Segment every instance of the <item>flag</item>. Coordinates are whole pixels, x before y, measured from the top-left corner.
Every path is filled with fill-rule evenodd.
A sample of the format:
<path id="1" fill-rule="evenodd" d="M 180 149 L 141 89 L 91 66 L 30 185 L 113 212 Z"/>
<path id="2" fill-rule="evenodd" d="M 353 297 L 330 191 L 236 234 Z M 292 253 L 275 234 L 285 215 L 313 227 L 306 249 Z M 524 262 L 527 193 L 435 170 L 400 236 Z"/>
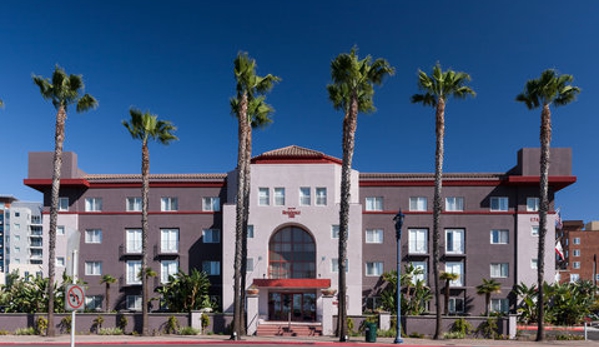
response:
<path id="1" fill-rule="evenodd" d="M 559 230 L 563 229 L 563 223 L 561 217 L 560 208 L 558 208 L 555 213 L 555 228 Z"/>
<path id="2" fill-rule="evenodd" d="M 563 249 L 560 241 L 558 240 L 556 243 L 555 247 L 555 251 L 559 261 L 561 261 L 565 260 Z"/>

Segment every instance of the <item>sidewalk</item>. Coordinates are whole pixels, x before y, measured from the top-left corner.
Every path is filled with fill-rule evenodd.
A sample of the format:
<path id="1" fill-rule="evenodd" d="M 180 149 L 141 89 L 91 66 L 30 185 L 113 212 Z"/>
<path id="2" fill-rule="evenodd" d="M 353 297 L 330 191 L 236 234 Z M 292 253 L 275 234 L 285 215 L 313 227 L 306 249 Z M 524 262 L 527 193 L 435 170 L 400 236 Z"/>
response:
<path id="1" fill-rule="evenodd" d="M 110 345 L 141 344 L 154 345 L 170 345 L 174 344 L 197 345 L 216 344 L 221 345 L 256 345 L 269 344 L 292 345 L 339 346 L 386 346 L 393 345 L 394 338 L 377 338 L 376 343 L 368 343 L 363 336 L 351 338 L 349 342 L 341 343 L 333 336 L 301 338 L 287 338 L 248 336 L 239 341 L 230 341 L 226 335 L 165 335 L 148 337 L 125 335 L 91 335 L 75 335 L 75 345 L 103 344 Z M 542 343 L 532 341 L 510 340 L 465 339 L 451 340 L 440 340 L 405 338 L 403 345 L 408 346 L 441 346 L 464 347 L 482 347 L 486 346 L 507 347 L 532 346 L 599 346 L 599 341 L 586 341 L 582 340 L 566 341 L 549 340 Z M 50 338 L 44 336 L 26 335 L 2 335 L 0 339 L 0 346 L 41 344 L 60 345 L 70 345 L 70 335 L 61 335 Z"/>

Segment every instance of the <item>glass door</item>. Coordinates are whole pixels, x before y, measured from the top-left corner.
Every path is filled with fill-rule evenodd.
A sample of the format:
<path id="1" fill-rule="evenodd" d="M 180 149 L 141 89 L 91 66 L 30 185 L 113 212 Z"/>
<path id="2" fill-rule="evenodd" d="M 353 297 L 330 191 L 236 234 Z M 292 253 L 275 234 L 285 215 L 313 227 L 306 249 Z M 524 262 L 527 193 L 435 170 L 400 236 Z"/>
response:
<path id="1" fill-rule="evenodd" d="M 269 295 L 269 320 L 280 321 L 316 321 L 316 297 L 315 293 L 305 292 L 271 292 Z"/>

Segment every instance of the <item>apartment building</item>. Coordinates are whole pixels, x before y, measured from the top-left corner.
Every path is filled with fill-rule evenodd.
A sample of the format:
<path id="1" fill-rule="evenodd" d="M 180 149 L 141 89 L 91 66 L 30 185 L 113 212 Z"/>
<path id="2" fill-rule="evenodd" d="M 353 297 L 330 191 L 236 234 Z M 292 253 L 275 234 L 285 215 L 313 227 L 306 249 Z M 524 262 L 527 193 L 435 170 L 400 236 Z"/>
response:
<path id="1" fill-rule="evenodd" d="M 338 288 L 337 260 L 341 161 L 324 153 L 296 146 L 290 146 L 260 154 L 252 159 L 246 283 L 259 288 L 258 315 L 261 320 L 319 321 L 322 317 L 323 288 Z M 479 314 L 484 312 L 484 298 L 477 295 L 475 287 L 485 278 L 494 278 L 502 284 L 502 292 L 493 296 L 493 309 L 504 311 L 515 307 L 508 294 L 515 283 L 536 283 L 538 215 L 539 149 L 527 148 L 519 151 L 516 166 L 500 173 L 445 173 L 443 192 L 444 209 L 441 218 L 441 270 L 460 274 L 459 278 L 451 283 L 450 309 L 456 313 Z M 150 179 L 149 223 L 149 265 L 159 274 L 152 286 L 161 286 L 179 268 L 185 271 L 196 268 L 206 271 L 212 283 L 211 293 L 224 312 L 232 312 L 233 295 L 236 171 L 221 174 L 153 174 Z M 402 264 L 411 263 L 425 271 L 422 276 L 432 287 L 432 204 L 434 184 L 434 174 L 370 173 L 353 170 L 351 176 L 347 286 L 349 315 L 357 315 L 367 308 L 377 307 L 382 288 L 381 274 L 396 269 L 396 236 L 393 219 L 400 208 L 405 215 L 402 242 Z M 76 153 L 64 153 L 59 224 L 68 232 L 81 232 L 79 274 L 88 284 L 88 308 L 100 307 L 105 287 L 99 283 L 102 275 L 109 274 L 120 279 L 111 296 L 116 309 L 140 310 L 141 306 L 141 289 L 137 274 L 141 265 L 140 175 L 88 174 L 78 168 Z M 575 182 L 571 169 L 571 149 L 553 148 L 549 183 L 551 207 L 546 248 L 552 249 L 555 236 L 553 202 L 556 192 Z M 24 184 L 44 193 L 44 213 L 48 213 L 51 181 L 51 152 L 35 152 L 29 156 L 29 174 Z M 545 276 L 552 281 L 555 274 L 553 253 L 549 251 L 545 263 Z"/>
<path id="2" fill-rule="evenodd" d="M 29 275 L 38 276 L 42 276 L 47 273 L 47 265 L 44 259 L 44 241 L 45 239 L 42 226 L 42 204 L 38 202 L 29 202 L 21 201 L 11 195 L 0 196 L 0 280 L 3 284 L 7 274 L 17 271 L 21 277 L 26 277 Z"/>
<path id="3" fill-rule="evenodd" d="M 592 221 L 585 224 L 580 220 L 563 221 L 563 233 L 562 237 L 558 239 L 563 249 L 563 265 L 560 269 L 560 282 L 574 282 L 582 280 L 592 281 L 597 284 L 599 270 L 597 267 L 597 259 L 599 252 L 599 221 Z"/>

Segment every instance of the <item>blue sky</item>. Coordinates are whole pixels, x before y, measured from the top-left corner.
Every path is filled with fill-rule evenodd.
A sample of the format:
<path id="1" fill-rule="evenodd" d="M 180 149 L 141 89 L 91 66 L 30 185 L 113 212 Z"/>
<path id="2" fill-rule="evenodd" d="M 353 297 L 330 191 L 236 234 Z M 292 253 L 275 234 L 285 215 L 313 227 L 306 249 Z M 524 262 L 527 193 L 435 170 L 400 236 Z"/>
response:
<path id="1" fill-rule="evenodd" d="M 599 2 L 595 1 L 357 1 L 353 0 L 251 1 L 69 1 L 8 0 L 0 2 L 0 97 L 6 104 L 0 111 L 3 147 L 0 192 L 25 200 L 41 200 L 40 194 L 22 184 L 27 175 L 27 154 L 31 151 L 53 151 L 55 111 L 50 103 L 42 99 L 31 79 L 32 73 L 49 77 L 57 63 L 71 73 L 83 75 L 87 91 L 99 100 L 99 109 L 78 115 L 73 108 L 68 114 L 65 150 L 78 153 L 80 167 L 87 173 L 140 173 L 140 146 L 121 124 L 132 106 L 157 114 L 161 118 L 175 123 L 180 140 L 168 146 L 151 145 L 151 172 L 156 173 L 228 172 L 236 166 L 237 122 L 230 114 L 229 98 L 234 95 L 233 61 L 238 51 L 247 51 L 258 63 L 258 74 L 271 73 L 283 78 L 266 99 L 276 110 L 272 126 L 254 133 L 254 154 L 294 144 L 341 157 L 341 112 L 332 109 L 325 87 L 330 81 L 330 61 L 356 44 L 360 55 L 386 58 L 397 70 L 375 93 L 376 113 L 359 116 L 354 168 L 364 172 L 432 172 L 434 168 L 434 110 L 410 103 L 410 96 L 417 92 L 417 69 L 430 71 L 435 63 L 471 74 L 476 99 L 450 100 L 446 109 L 445 172 L 505 172 L 515 165 L 518 148 L 539 146 L 540 109 L 531 111 L 513 100 L 528 79 L 537 78 L 544 69 L 553 68 L 576 77 L 574 83 L 583 90 L 575 104 L 553 109 L 553 146 L 573 148 L 573 172 L 578 182 L 558 193 L 556 205 L 561 207 L 563 219 L 599 220 L 596 198 L 599 194 L 596 132 L 599 127 L 599 118 L 592 104 L 599 91 L 599 71 L 596 67 L 599 50 Z"/>

